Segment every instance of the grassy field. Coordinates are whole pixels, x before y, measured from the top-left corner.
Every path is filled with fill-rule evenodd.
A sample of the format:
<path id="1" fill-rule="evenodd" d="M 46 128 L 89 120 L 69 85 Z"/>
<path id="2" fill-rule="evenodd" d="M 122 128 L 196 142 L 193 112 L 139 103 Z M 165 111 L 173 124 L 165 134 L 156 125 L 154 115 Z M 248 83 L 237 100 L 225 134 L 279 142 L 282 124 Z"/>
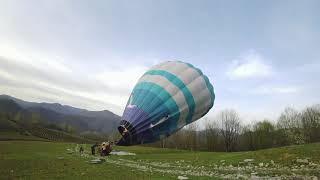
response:
<path id="1" fill-rule="evenodd" d="M 199 179 L 244 179 L 261 177 L 268 179 L 278 177 L 276 178 L 290 179 L 295 177 L 309 179 L 315 179 L 320 176 L 320 143 L 313 144 L 294 146 L 250 152 L 225 153 L 205 152 L 196 152 L 135 146 L 131 147 L 113 147 L 117 151 L 124 151 L 137 154 L 124 156 L 112 155 L 105 158 L 106 162 L 99 164 L 91 164 L 87 162 L 98 157 L 89 155 L 90 145 L 83 145 L 85 148 L 85 153 L 82 157 L 78 152 L 79 145 L 70 143 L 63 143 L 32 141 L 0 141 L 0 179 L 176 179 L 180 178 Z"/>
<path id="2" fill-rule="evenodd" d="M 47 128 L 40 124 L 25 124 L 19 123 L 15 121 L 0 117 L 0 141 L 5 140 L 21 140 L 28 141 L 32 140 L 39 141 L 49 141 L 68 142 L 89 143 L 93 143 L 94 141 L 77 135 L 68 133 L 54 129 L 51 129 Z"/>

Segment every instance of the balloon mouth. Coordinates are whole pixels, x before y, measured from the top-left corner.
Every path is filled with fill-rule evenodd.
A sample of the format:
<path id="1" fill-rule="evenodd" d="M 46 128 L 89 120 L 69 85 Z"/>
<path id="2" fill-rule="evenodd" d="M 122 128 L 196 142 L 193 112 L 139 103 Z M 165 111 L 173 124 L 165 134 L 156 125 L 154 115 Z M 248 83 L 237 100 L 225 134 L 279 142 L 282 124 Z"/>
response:
<path id="1" fill-rule="evenodd" d="M 121 124 L 118 128 L 119 133 L 122 134 L 125 130 L 126 128 L 122 125 Z"/>
<path id="2" fill-rule="evenodd" d="M 128 146 L 133 145 L 134 139 L 135 130 L 131 124 L 127 121 L 126 120 L 122 120 L 120 123 L 120 126 L 118 126 L 118 130 L 122 137 L 121 138 L 116 144 L 116 145 L 123 146 Z"/>

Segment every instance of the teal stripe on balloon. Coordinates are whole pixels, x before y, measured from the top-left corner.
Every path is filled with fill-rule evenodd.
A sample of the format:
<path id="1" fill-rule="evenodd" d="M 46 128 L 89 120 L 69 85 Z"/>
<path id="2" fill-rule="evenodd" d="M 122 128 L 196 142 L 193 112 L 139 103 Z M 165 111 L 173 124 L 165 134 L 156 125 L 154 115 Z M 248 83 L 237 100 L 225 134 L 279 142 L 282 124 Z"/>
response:
<path id="1" fill-rule="evenodd" d="M 156 114 L 161 116 L 163 110 L 162 109 L 159 113 L 159 109 L 163 108 L 161 107 L 165 102 L 163 99 L 163 98 L 158 97 L 159 93 L 155 93 L 150 91 L 150 90 L 139 88 L 138 89 L 134 89 L 134 94 L 142 95 L 144 96 L 133 96 L 133 99 L 132 104 L 136 105 L 141 109 L 149 114 L 150 117 Z M 168 110 L 167 109 L 165 113 L 167 113 L 170 111 Z M 166 114 L 161 117 L 163 117 L 168 114 Z"/>
<path id="2" fill-rule="evenodd" d="M 177 87 L 181 90 L 184 96 L 189 108 L 189 112 L 187 116 L 186 122 L 187 124 L 191 123 L 192 119 L 195 109 L 195 102 L 192 94 L 182 80 L 181 80 L 175 75 L 169 72 L 162 70 L 149 70 L 151 71 L 147 71 L 144 75 L 159 75 L 164 77 L 167 79 Z"/>
<path id="3" fill-rule="evenodd" d="M 171 114 L 170 121 L 171 122 L 170 126 L 170 130 L 177 128 L 177 123 L 180 116 L 179 108 L 175 101 L 170 94 L 164 88 L 157 84 L 152 82 L 141 82 L 136 85 L 134 89 L 134 93 L 137 92 L 136 94 L 140 94 L 139 91 L 142 92 L 142 91 L 146 92 L 141 95 L 143 96 L 133 97 L 133 99 L 132 104 L 136 105 L 140 108 L 144 110 L 146 112 L 150 113 L 151 116 L 155 116 L 151 113 L 157 109 L 156 107 L 149 108 L 155 104 L 152 103 L 159 105 L 158 101 L 164 102 L 164 106 L 169 110 L 169 114 Z M 156 99 L 160 99 L 155 102 L 154 95 L 156 95 Z"/>
<path id="4" fill-rule="evenodd" d="M 203 74 L 201 70 L 195 67 L 192 64 L 188 63 L 182 62 L 180 63 L 184 63 L 186 64 L 190 67 L 197 71 L 204 79 L 207 87 L 210 92 L 211 96 L 211 103 L 210 107 L 212 107 L 214 103 L 215 97 L 214 89 L 207 76 Z"/>

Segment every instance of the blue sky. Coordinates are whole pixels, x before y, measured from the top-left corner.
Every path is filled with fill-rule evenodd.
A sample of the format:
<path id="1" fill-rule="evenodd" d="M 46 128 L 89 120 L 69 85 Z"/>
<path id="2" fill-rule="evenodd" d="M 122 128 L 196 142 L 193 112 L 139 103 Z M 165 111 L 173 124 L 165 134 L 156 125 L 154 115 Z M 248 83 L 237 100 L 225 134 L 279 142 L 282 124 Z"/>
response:
<path id="1" fill-rule="evenodd" d="M 56 102 L 93 110 L 109 109 L 121 115 L 131 90 L 140 76 L 153 65 L 168 60 L 177 60 L 189 62 L 203 70 L 209 77 L 215 88 L 216 96 L 215 107 L 207 114 L 209 119 L 223 109 L 234 108 L 239 112 L 244 122 L 256 121 L 266 118 L 275 120 L 286 106 L 301 109 L 308 105 L 319 103 L 320 97 L 320 20 L 320 2 L 315 0 L 296 1 L 194 1 L 167 0 L 155 1 L 65 1 L 61 0 L 53 1 L 27 1 L 1 0 L 0 5 L 0 94 L 7 94 L 27 100 L 41 102 Z"/>

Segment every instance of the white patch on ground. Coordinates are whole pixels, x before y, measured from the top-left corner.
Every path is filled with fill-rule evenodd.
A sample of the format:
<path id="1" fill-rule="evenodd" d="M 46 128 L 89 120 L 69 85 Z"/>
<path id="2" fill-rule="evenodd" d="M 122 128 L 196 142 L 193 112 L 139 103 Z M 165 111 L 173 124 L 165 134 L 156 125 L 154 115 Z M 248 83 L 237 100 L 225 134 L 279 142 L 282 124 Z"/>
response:
<path id="1" fill-rule="evenodd" d="M 58 156 L 57 159 L 62 160 L 65 158 L 62 156 Z"/>
<path id="2" fill-rule="evenodd" d="M 113 151 L 109 154 L 114 155 L 124 156 L 129 155 L 134 156 L 137 154 L 123 151 Z"/>
<path id="3" fill-rule="evenodd" d="M 245 159 L 244 162 L 253 162 L 255 160 L 253 159 Z"/>
<path id="4" fill-rule="evenodd" d="M 88 161 L 88 163 L 95 164 L 100 164 L 106 161 L 104 160 L 106 159 L 95 159 Z"/>
<path id="5" fill-rule="evenodd" d="M 184 180 L 188 179 L 188 177 L 182 176 L 178 176 L 178 179 L 180 180 Z"/>

